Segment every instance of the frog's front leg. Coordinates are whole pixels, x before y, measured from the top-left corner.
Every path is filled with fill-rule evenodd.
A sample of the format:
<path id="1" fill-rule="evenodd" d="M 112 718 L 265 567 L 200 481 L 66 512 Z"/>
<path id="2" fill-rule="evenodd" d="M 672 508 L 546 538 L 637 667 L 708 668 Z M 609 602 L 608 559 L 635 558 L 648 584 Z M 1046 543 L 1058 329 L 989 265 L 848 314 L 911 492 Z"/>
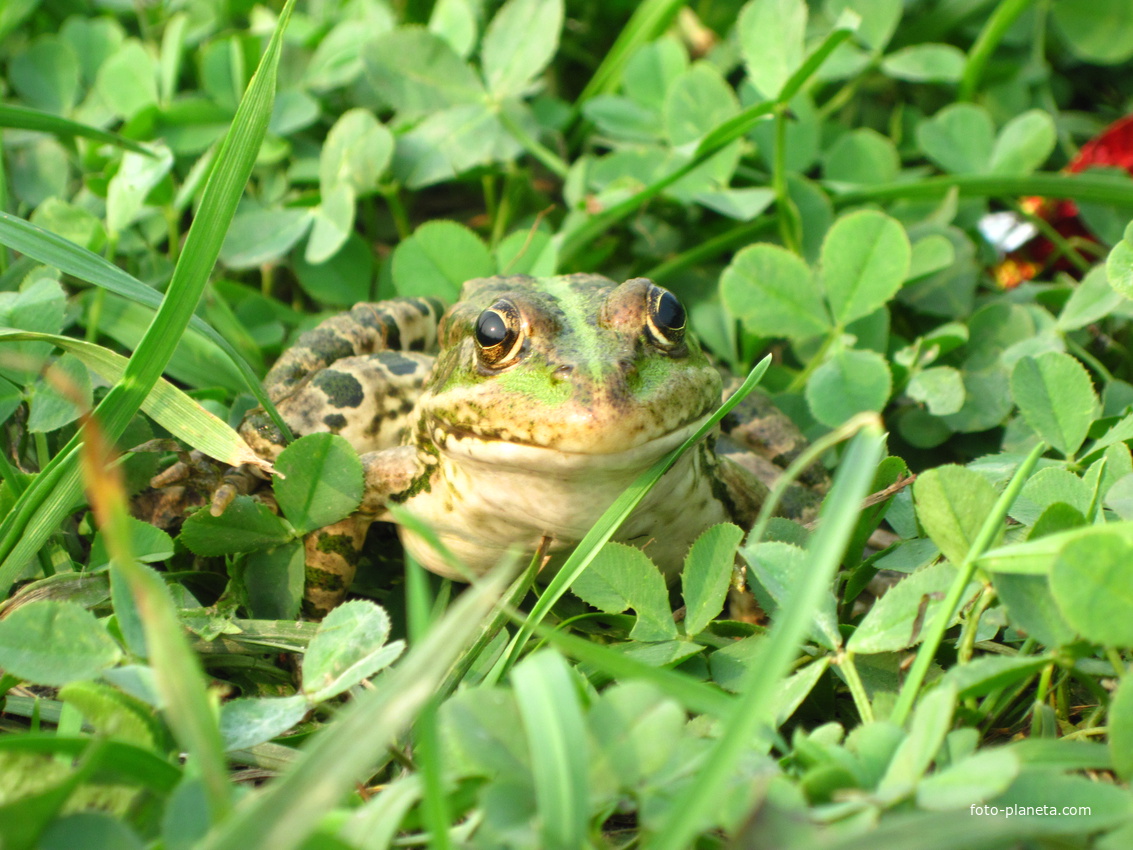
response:
<path id="1" fill-rule="evenodd" d="M 417 448 L 411 446 L 401 446 L 361 454 L 364 477 L 362 502 L 356 512 L 343 520 L 310 533 L 305 539 L 306 579 L 304 598 L 304 614 L 313 617 L 321 617 L 342 602 L 353 580 L 367 531 L 374 521 L 386 518 L 388 504 L 400 494 L 410 491 L 428 472 Z"/>

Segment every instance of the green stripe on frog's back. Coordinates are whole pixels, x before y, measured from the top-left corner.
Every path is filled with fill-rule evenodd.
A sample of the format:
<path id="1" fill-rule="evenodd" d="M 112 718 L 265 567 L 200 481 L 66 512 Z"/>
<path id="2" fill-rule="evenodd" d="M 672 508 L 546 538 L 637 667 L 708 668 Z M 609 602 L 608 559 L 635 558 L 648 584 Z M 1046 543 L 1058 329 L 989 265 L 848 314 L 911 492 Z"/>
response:
<path id="1" fill-rule="evenodd" d="M 608 292 L 609 281 L 596 275 L 561 275 L 541 280 L 541 288 L 548 294 L 554 297 L 565 318 L 564 327 L 570 330 L 577 358 L 576 367 L 584 367 L 595 380 L 614 369 L 614 364 L 609 361 L 606 349 L 602 342 L 597 320 L 597 314 Z M 600 295 L 598 287 L 580 285 L 585 278 L 604 284 L 607 291 Z"/>

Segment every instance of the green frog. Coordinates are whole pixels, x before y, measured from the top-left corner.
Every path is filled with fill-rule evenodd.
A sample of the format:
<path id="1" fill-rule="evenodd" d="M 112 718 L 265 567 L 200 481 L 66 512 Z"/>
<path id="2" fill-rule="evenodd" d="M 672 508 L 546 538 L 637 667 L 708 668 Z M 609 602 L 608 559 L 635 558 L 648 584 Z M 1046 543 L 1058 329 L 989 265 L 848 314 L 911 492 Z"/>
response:
<path id="1" fill-rule="evenodd" d="M 268 373 L 265 388 L 296 435 L 328 431 L 346 437 L 361 455 L 365 477 L 363 502 L 354 515 L 307 537 L 307 609 L 322 613 L 341 601 L 351 581 L 367 529 L 373 521 L 390 521 L 389 506 L 397 503 L 425 521 L 474 574 L 488 570 L 510 547 L 533 552 L 547 539 L 553 570 L 614 500 L 649 467 L 696 431 L 722 400 L 722 377 L 688 329 L 684 307 L 673 293 L 642 277 L 621 283 L 590 273 L 542 278 L 511 276 L 474 279 L 464 285 L 459 301 L 445 312 L 435 299 L 407 298 L 359 305 L 303 334 Z M 627 519 L 613 539 L 643 548 L 669 580 L 677 576 L 690 545 L 705 528 L 725 520 L 750 528 L 767 492 L 767 481 L 779 473 L 767 458 L 795 453 L 804 442 L 780 414 L 770 430 L 733 420 L 730 427 L 758 452 L 718 451 L 716 433 L 685 454 Z M 240 433 L 259 454 L 273 461 L 283 446 L 282 436 L 261 410 L 246 418 Z M 410 529 L 398 529 L 406 549 L 429 570 L 458 579 L 448 561 Z"/>

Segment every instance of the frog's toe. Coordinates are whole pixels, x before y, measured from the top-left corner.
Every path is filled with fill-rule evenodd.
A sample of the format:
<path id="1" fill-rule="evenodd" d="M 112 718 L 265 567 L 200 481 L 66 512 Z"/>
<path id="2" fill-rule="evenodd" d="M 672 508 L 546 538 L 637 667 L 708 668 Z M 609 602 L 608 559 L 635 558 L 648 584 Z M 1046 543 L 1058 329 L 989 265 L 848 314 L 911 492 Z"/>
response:
<path id="1" fill-rule="evenodd" d="M 192 464 L 181 461 L 177 461 L 161 472 L 151 478 L 149 484 L 154 489 L 162 489 L 184 481 L 190 477 L 193 473 Z"/>

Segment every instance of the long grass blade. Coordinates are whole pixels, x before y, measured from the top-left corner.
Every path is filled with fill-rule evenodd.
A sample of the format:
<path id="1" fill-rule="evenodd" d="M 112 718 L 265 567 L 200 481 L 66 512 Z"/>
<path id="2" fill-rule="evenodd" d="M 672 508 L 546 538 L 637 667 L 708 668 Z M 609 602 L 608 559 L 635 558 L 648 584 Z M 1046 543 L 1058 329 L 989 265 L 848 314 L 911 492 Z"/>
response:
<path id="1" fill-rule="evenodd" d="M 133 152 L 153 157 L 153 153 L 139 143 L 89 125 L 73 121 L 51 113 L 11 104 L 0 104 L 0 127 L 4 127 L 44 132 L 67 138 L 80 137 L 111 144 Z"/>
<path id="2" fill-rule="evenodd" d="M 262 59 L 239 106 L 203 192 L 202 199 L 168 289 L 151 326 L 133 354 L 120 382 L 107 393 L 96 411 L 109 442 L 115 441 L 138 410 L 163 371 L 190 319 L 218 256 L 222 241 L 251 172 L 270 119 L 283 34 L 296 0 L 287 1 Z M 0 524 L 0 593 L 6 594 L 15 578 L 75 503 L 80 493 L 78 463 L 78 435 L 46 465 Z"/>
<path id="3" fill-rule="evenodd" d="M 515 695 L 523 722 L 531 758 L 541 835 L 540 846 L 553 850 L 574 850 L 585 845 L 589 809 L 587 735 L 581 707 L 571 672 L 562 657 L 552 651 L 542 651 L 531 656 L 515 669 L 512 676 Z"/>
<path id="4" fill-rule="evenodd" d="M 229 823 L 204 842 L 201 850 L 291 850 L 300 846 L 319 823 L 320 816 L 331 810 L 377 760 L 395 736 L 407 727 L 444 678 L 447 671 L 503 591 L 511 577 L 508 570 L 498 568 L 461 595 L 449 611 L 375 688 L 365 692 L 337 716 L 336 722 L 312 740 L 289 771 L 262 794 L 241 807 Z"/>
<path id="5" fill-rule="evenodd" d="M 778 613 L 758 659 L 745 676 L 744 686 L 733 712 L 704 765 L 685 796 L 677 801 L 654 838 L 646 845 L 653 850 L 679 850 L 692 846 L 694 837 L 705 825 L 712 807 L 719 799 L 737 764 L 761 725 L 772 722 L 772 701 L 806 635 L 822 594 L 829 588 L 856 523 L 861 501 L 868 491 L 883 450 L 883 435 L 878 424 L 867 424 L 851 442 L 820 513 L 820 523 L 808 547 L 809 568 Z"/>
<path id="6" fill-rule="evenodd" d="M 204 408 L 196 401 L 161 377 L 142 403 L 142 410 L 172 434 L 191 446 L 228 465 L 252 464 L 267 471 L 272 467 L 256 455 L 234 429 Z M 0 342 L 37 341 L 47 342 L 75 355 L 91 370 L 110 383 L 117 382 L 124 373 L 128 361 L 125 357 L 96 344 L 61 335 L 10 330 L 0 327 Z"/>
<path id="7" fill-rule="evenodd" d="M 513 639 L 506 654 L 487 677 L 489 681 L 495 681 L 514 665 L 533 630 L 591 562 L 601 548 L 649 491 L 672 466 L 683 453 L 709 433 L 729 411 L 753 390 L 770 364 L 768 355 L 753 368 L 739 389 L 692 435 L 680 446 L 658 462 L 615 500 L 580 542 L 532 608 L 527 620 Z"/>
<path id="8" fill-rule="evenodd" d="M 107 260 L 59 236 L 17 217 L 0 212 L 0 243 L 9 247 L 32 259 L 140 304 L 156 309 L 162 304 L 162 294 L 144 284 Z M 289 440 L 290 432 L 264 390 L 254 369 L 229 341 L 194 313 L 189 322 L 190 331 L 201 335 L 224 352 L 237 368 L 249 390 Z"/>

